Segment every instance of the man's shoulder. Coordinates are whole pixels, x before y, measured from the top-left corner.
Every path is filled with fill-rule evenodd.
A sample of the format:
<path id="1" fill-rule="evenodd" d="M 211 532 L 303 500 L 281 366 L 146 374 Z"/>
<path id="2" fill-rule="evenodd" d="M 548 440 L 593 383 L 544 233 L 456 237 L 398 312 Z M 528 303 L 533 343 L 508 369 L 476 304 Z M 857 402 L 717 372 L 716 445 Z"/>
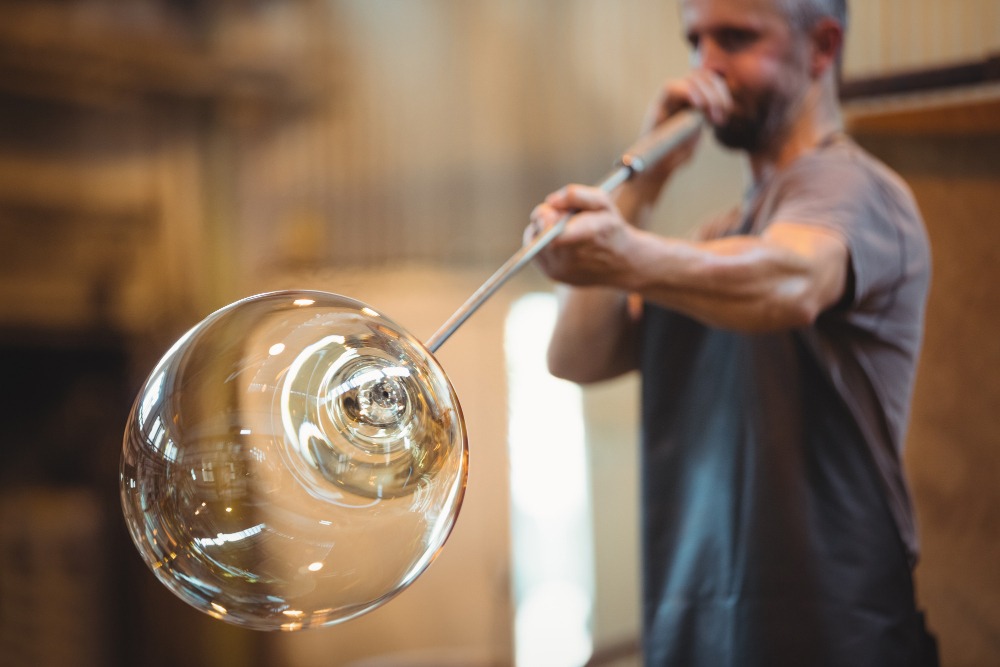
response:
<path id="1" fill-rule="evenodd" d="M 829 141 L 827 145 L 804 156 L 791 165 L 785 174 L 788 181 L 795 181 L 805 179 L 821 183 L 823 187 L 842 189 L 847 193 L 857 194 L 851 190 L 880 189 L 901 197 L 912 200 L 913 196 L 911 190 L 899 174 L 882 160 L 860 145 L 848 135 L 841 133 Z"/>
<path id="2" fill-rule="evenodd" d="M 801 157 L 780 173 L 771 186 L 768 196 L 769 210 L 773 212 L 786 207 L 829 208 L 844 211 L 853 217 L 882 219 L 888 222 L 919 227 L 922 221 L 914 195 L 902 177 L 883 161 L 862 147 L 847 135 L 841 135 L 823 147 Z"/>

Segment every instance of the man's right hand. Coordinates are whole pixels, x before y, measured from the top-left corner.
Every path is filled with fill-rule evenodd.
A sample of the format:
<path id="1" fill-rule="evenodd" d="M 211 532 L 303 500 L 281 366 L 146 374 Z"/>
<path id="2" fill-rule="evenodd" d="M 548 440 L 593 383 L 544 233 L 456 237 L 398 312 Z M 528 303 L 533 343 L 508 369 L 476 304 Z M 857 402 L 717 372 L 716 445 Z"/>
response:
<path id="1" fill-rule="evenodd" d="M 709 124 L 716 125 L 725 123 L 733 106 L 732 97 L 723 79 L 710 70 L 698 69 L 683 78 L 667 81 L 660 89 L 649 105 L 641 129 L 641 135 L 647 134 L 678 112 L 685 109 L 693 109 L 702 113 Z M 690 141 L 680 147 L 636 179 L 635 187 L 655 197 L 664 183 L 675 170 L 690 160 L 696 148 L 698 139 L 697 133 Z"/>
<path id="2" fill-rule="evenodd" d="M 647 131 L 681 110 L 689 108 L 700 111 L 712 125 L 720 125 L 725 123 L 733 107 L 733 97 L 724 79 L 716 73 L 706 69 L 695 69 L 683 78 L 671 80 L 665 83 L 649 107 L 643 130 Z"/>

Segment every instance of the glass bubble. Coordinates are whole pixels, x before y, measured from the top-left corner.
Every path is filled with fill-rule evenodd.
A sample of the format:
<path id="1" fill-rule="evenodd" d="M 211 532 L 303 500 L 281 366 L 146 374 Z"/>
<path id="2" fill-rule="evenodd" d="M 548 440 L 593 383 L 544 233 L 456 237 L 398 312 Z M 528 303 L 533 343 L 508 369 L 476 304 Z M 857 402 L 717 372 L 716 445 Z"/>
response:
<path id="1" fill-rule="evenodd" d="M 260 630 L 291 630 L 335 624 L 375 608 L 403 590 L 429 565 L 448 537 L 459 512 L 466 484 L 468 453 L 464 420 L 453 387 L 429 350 L 394 323 L 358 301 L 327 293 L 299 291 L 256 295 L 215 312 L 188 332 L 161 360 L 138 395 L 127 425 L 121 464 L 121 494 L 127 526 L 144 560 L 169 589 L 202 612 L 237 625 Z"/>

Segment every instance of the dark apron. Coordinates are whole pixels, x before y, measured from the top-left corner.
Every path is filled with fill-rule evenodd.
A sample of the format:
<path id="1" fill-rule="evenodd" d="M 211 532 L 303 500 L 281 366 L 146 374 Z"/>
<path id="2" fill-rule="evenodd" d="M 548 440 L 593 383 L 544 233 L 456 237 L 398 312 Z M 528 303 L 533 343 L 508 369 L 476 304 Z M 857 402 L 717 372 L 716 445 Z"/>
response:
<path id="1" fill-rule="evenodd" d="M 708 667 L 886 667 L 934 664 L 932 642 L 916 609 L 909 559 L 891 514 L 871 454 L 847 408 L 808 349 L 795 333 L 744 335 L 710 329 L 684 317 L 656 307 L 646 307 L 641 368 L 643 373 L 643 502 L 644 649 L 647 666 Z"/>

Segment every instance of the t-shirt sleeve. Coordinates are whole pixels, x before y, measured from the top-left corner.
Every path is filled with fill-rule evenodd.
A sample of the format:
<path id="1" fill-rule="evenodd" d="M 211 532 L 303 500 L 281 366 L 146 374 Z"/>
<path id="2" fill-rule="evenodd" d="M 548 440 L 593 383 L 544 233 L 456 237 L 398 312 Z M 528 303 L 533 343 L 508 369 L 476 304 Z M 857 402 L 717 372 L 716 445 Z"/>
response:
<path id="1" fill-rule="evenodd" d="M 916 213 L 902 183 L 887 173 L 876 173 L 871 167 L 849 157 L 823 164 L 817 161 L 790 172 L 778 189 L 776 207 L 770 220 L 815 225 L 837 233 L 848 246 L 852 271 L 854 292 L 852 302 L 859 305 L 886 294 L 900 281 L 906 269 L 905 221 L 915 219 Z"/>

